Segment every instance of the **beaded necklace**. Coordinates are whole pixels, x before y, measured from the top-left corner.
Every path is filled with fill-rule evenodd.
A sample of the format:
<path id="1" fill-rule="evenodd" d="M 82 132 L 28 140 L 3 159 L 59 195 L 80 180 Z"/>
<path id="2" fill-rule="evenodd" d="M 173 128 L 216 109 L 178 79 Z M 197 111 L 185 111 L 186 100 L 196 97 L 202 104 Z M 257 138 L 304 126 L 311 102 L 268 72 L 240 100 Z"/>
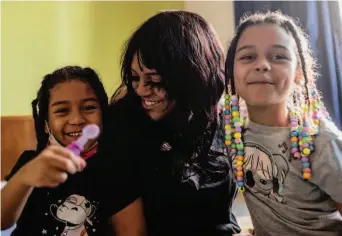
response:
<path id="1" fill-rule="evenodd" d="M 224 111 L 225 121 L 225 143 L 229 151 L 230 149 L 230 156 L 236 155 L 236 165 L 234 170 L 238 187 L 241 192 L 245 192 L 244 181 L 244 144 L 242 138 L 243 118 L 240 113 L 238 105 L 238 97 L 234 95 L 225 94 L 225 107 Z M 310 154 L 314 152 L 314 147 L 312 135 L 310 135 L 309 124 L 307 116 L 309 110 L 307 104 L 302 109 L 305 115 L 302 116 L 302 121 L 300 124 L 300 116 L 299 112 L 290 111 L 289 115 L 291 132 L 290 134 L 291 146 L 291 157 L 301 160 L 302 173 L 303 179 L 307 180 L 310 179 L 312 174 L 310 162 Z M 317 95 L 312 91 L 311 114 L 312 112 L 313 123 L 318 126 L 319 122 L 318 115 L 318 108 Z"/>

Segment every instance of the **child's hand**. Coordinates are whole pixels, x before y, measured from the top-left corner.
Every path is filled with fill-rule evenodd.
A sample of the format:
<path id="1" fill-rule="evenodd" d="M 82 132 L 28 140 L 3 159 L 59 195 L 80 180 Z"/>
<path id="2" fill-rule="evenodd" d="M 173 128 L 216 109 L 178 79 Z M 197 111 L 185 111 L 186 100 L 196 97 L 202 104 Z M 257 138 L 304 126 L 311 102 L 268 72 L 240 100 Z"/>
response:
<path id="1" fill-rule="evenodd" d="M 51 145 L 42 151 L 38 156 L 21 168 L 18 172 L 18 178 L 23 184 L 34 187 L 56 187 L 67 180 L 69 174 L 74 174 L 78 171 L 80 171 L 86 166 L 86 162 L 81 158 L 76 156 L 70 151 L 66 148 L 54 145 Z"/>

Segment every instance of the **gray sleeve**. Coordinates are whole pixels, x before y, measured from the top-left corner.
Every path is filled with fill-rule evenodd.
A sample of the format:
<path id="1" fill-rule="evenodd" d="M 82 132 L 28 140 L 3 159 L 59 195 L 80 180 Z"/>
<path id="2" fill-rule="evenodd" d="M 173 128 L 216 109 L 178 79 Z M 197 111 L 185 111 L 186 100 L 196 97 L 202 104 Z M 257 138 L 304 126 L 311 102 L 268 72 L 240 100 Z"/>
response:
<path id="1" fill-rule="evenodd" d="M 333 140 L 329 140 L 327 144 L 322 148 L 320 153 L 312 161 L 312 171 L 313 173 L 311 181 L 318 186 L 327 194 L 337 203 L 342 203 L 342 137 L 341 135 Z"/>

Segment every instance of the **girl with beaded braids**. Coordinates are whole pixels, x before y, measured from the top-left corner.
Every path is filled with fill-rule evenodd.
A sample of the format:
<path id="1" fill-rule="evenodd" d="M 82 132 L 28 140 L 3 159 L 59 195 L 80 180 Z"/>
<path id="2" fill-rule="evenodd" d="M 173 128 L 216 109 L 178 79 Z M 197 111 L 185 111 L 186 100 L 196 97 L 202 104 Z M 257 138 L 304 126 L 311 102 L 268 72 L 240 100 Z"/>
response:
<path id="1" fill-rule="evenodd" d="M 279 12 L 249 14 L 241 20 L 228 51 L 226 62 L 226 75 L 227 83 L 225 99 L 225 119 L 226 145 L 232 159 L 235 176 L 240 190 L 243 193 L 251 215 L 256 235 L 317 235 L 333 236 L 342 235 L 342 155 L 342 132 L 338 130 L 328 116 L 315 83 L 317 75 L 315 71 L 315 62 L 311 53 L 306 35 L 293 19 Z"/>

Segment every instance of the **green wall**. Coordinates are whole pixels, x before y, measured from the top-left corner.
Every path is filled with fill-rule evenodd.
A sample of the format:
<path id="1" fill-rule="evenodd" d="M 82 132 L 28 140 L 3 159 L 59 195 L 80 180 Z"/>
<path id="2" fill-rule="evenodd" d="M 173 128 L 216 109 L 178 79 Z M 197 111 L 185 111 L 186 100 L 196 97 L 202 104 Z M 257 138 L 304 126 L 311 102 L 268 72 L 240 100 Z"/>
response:
<path id="1" fill-rule="evenodd" d="M 43 76 L 62 66 L 76 64 L 83 66 L 91 66 L 99 73 L 109 96 L 114 92 L 120 82 L 120 57 L 124 42 L 139 24 L 160 10 L 167 9 L 184 9 L 184 2 L 165 1 L 160 2 L 38 2 L 1 2 L 1 78 L 2 82 L 1 91 L 1 115 L 26 115 L 31 114 L 31 101 L 35 96 Z"/>

